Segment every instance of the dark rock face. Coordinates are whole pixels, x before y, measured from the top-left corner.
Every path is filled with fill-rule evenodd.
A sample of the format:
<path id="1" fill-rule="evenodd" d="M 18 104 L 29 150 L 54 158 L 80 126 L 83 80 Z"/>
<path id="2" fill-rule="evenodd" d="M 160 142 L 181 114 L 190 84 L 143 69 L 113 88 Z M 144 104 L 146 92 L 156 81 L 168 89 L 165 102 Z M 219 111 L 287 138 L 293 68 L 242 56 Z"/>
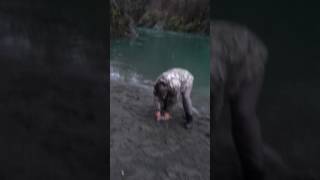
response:
<path id="1" fill-rule="evenodd" d="M 106 55 L 106 39 L 102 39 L 103 35 L 90 25 L 90 21 L 82 18 L 79 14 L 64 6 L 65 4 L 52 4 L 62 9 L 50 9 L 50 2 L 30 4 L 30 1 L 22 1 L 14 0 L 7 3 L 1 2 L 0 11 L 0 80 L 1 84 L 0 93 L 0 144 L 1 148 L 0 155 L 0 179 L 106 179 L 106 112 L 106 78 L 107 74 Z M 82 20 L 83 25 L 77 24 Z"/>

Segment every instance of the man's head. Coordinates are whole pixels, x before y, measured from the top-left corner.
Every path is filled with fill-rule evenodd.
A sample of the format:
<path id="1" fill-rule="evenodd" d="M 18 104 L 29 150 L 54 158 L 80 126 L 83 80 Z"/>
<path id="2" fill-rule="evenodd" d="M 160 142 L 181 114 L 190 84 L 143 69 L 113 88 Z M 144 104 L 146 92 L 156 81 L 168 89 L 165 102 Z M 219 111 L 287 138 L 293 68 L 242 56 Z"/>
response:
<path id="1" fill-rule="evenodd" d="M 163 100 L 167 98 L 165 97 L 167 97 L 169 92 L 169 88 L 166 84 L 162 82 L 158 82 L 155 86 L 155 95 L 159 97 L 159 98 Z"/>

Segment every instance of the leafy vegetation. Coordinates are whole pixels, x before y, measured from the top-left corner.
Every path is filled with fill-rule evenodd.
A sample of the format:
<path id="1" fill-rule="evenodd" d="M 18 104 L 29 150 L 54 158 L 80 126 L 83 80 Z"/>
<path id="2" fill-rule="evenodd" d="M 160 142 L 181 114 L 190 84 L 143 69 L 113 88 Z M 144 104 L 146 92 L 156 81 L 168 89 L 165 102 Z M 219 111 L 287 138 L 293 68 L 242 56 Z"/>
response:
<path id="1" fill-rule="evenodd" d="M 159 6 L 163 6 L 164 2 L 159 2 L 162 0 L 113 0 L 111 6 L 111 35 L 116 37 L 128 34 L 132 31 L 133 26 L 140 26 L 144 27 L 183 32 L 209 33 L 209 9 L 204 2 L 201 3 L 205 5 L 200 5 L 200 8 L 204 11 L 199 11 L 199 6 L 197 10 L 197 8 L 192 8 L 188 9 L 188 6 L 179 6 L 179 13 L 173 8 L 165 9 Z M 187 3 L 182 0 L 181 1 L 175 0 L 170 1 L 166 1 L 166 6 L 168 7 L 172 6 L 173 7 L 180 3 Z"/>

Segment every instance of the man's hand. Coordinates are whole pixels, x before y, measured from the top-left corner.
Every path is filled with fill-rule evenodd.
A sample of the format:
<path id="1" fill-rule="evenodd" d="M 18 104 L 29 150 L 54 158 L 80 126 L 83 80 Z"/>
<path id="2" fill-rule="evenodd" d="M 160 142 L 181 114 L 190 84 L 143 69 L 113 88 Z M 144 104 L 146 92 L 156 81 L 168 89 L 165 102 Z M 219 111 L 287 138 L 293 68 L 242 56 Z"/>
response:
<path id="1" fill-rule="evenodd" d="M 155 113 L 155 117 L 157 121 L 160 121 L 161 119 L 161 115 L 160 111 L 156 111 Z"/>
<path id="2" fill-rule="evenodd" d="M 167 112 L 164 112 L 164 120 L 167 121 L 171 119 L 171 115 Z"/>

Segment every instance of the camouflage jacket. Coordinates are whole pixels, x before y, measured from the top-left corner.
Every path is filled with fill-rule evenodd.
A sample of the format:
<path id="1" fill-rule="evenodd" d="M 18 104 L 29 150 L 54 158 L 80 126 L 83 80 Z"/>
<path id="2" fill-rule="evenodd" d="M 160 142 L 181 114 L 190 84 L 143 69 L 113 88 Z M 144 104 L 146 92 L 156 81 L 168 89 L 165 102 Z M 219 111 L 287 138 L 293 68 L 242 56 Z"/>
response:
<path id="1" fill-rule="evenodd" d="M 172 91 L 176 96 L 171 100 L 174 104 L 178 98 L 179 100 L 180 95 L 188 89 L 193 87 L 193 80 L 194 78 L 192 74 L 188 71 L 184 69 L 178 68 L 174 68 L 164 72 L 157 78 L 156 83 L 162 82 L 170 86 L 170 91 Z M 159 106 L 160 102 L 159 98 L 155 97 L 155 103 L 158 110 L 161 108 Z"/>

